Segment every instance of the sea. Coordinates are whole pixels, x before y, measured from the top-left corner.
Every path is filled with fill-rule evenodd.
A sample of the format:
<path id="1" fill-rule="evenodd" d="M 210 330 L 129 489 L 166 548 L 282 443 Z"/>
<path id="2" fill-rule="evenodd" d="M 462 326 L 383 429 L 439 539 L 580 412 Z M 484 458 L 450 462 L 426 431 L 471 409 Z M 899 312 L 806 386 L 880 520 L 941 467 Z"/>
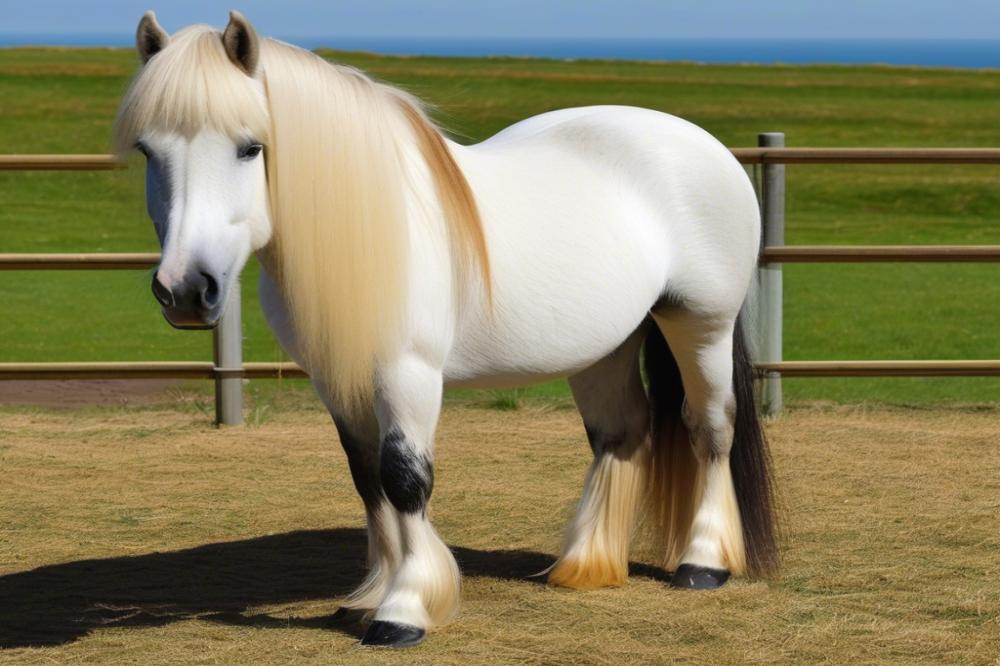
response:
<path id="1" fill-rule="evenodd" d="M 348 51 L 363 51 L 395 55 L 459 56 L 472 57 L 532 57 L 568 60 L 597 59 L 746 64 L 878 64 L 906 66 L 961 68 L 1000 68 L 1000 40 L 960 39 L 674 39 L 537 38 L 367 37 L 311 37 L 280 36 L 286 41 L 310 48 L 326 47 Z M 27 45 L 128 47 L 134 43 L 132 35 L 33 35 L 0 33 L 0 46 L 23 46 Z"/>

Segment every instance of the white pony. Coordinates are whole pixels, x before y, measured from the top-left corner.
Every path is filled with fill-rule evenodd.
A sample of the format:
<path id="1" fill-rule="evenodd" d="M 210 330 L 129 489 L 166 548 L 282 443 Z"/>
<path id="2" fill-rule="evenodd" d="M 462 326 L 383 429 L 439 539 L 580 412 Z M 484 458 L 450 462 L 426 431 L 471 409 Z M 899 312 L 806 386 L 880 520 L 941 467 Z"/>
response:
<path id="1" fill-rule="evenodd" d="M 176 326 L 212 326 L 251 251 L 262 261 L 261 305 L 282 346 L 308 371 L 334 420 L 367 514 L 370 572 L 343 606 L 372 614 L 363 644 L 402 646 L 420 642 L 427 629 L 453 618 L 460 602 L 460 576 L 454 557 L 430 525 L 426 509 L 433 481 L 433 439 L 445 386 L 507 386 L 567 375 L 595 456 L 561 554 L 548 573 L 550 584 L 578 588 L 620 585 L 627 578 L 630 542 L 644 506 L 676 588 L 718 588 L 730 574 L 764 576 L 777 565 L 767 453 L 754 405 L 751 370 L 738 318 L 759 253 L 759 208 L 747 175 L 728 150 L 704 131 L 678 118 L 649 110 L 606 106 L 555 111 L 525 120 L 472 147 L 445 140 L 413 97 L 294 46 L 258 37 L 248 22 L 234 11 L 224 32 L 194 25 L 169 38 L 149 11 L 138 26 L 137 43 L 143 66 L 125 96 L 115 126 L 119 151 L 137 148 L 147 156 L 147 202 L 164 251 L 152 286 L 168 320 Z M 644 348 L 648 392 L 639 369 Z"/>

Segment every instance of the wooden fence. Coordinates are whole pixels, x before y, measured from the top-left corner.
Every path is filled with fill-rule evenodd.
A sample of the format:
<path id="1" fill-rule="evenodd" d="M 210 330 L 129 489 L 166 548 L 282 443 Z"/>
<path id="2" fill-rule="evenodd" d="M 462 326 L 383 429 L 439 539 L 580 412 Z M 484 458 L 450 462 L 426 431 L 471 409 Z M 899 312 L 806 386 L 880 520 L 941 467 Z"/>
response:
<path id="1" fill-rule="evenodd" d="M 1000 149 L 906 148 L 784 148 L 784 133 L 760 134 L 757 148 L 735 148 L 732 153 L 744 164 L 760 171 L 753 175 L 762 208 L 763 242 L 757 294 L 759 371 L 762 377 L 763 408 L 766 414 L 776 415 L 782 407 L 781 377 L 934 376 L 1000 376 L 1000 360 L 922 361 L 784 361 L 782 357 L 782 330 L 783 310 L 782 263 L 907 262 L 1000 262 L 1000 246 L 788 246 L 784 244 L 785 164 L 1000 164 Z M 217 423 L 234 424 L 242 422 L 242 378 L 305 377 L 305 373 L 293 363 L 243 363 L 240 302 L 238 287 L 231 295 L 224 315 L 214 333 L 214 362 L 38 363 L 0 363 L 0 379 L 206 378 L 215 380 Z M 151 269 L 159 260 L 159 254 L 0 254 L 0 270 L 96 270 Z M 0 170 L 103 170 L 123 168 L 124 164 L 108 155 L 0 155 Z"/>
<path id="2" fill-rule="evenodd" d="M 761 388 L 762 408 L 766 414 L 777 415 L 782 407 L 781 377 L 932 376 L 1000 376 L 1000 360 L 952 361 L 784 361 L 782 356 L 783 338 L 783 263 L 904 262 L 1000 262 L 1000 246 L 791 246 L 785 245 L 785 164 L 909 164 L 1000 165 L 1000 149 L 904 148 L 785 148 L 783 133 L 765 133 L 758 136 L 758 147 L 733 149 L 735 156 L 745 165 L 759 165 L 759 176 L 754 179 L 761 205 L 763 232 L 763 244 L 759 271 L 756 309 L 758 317 L 758 369 L 763 379 Z"/>

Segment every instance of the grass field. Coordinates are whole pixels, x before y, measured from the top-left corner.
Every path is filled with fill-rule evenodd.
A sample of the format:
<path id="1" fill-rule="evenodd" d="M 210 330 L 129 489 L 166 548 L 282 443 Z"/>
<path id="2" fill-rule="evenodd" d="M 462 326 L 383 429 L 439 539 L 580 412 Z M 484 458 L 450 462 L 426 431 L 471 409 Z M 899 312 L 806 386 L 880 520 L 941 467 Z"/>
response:
<path id="1" fill-rule="evenodd" d="M 439 120 L 463 141 L 477 141 L 524 117 L 555 108 L 604 103 L 640 105 L 668 111 L 697 122 L 731 146 L 753 145 L 759 131 L 781 130 L 792 146 L 1000 146 L 1000 79 L 997 72 L 871 67 L 711 66 L 675 64 L 487 59 L 402 58 L 324 52 L 325 56 L 362 67 L 378 77 L 403 86 L 436 105 Z M 996 358 L 1000 349 L 1000 265 L 790 266 L 786 267 L 786 359 Z M 788 243 L 1000 243 L 1000 195 L 996 167 L 850 167 L 796 166 L 788 168 Z M 0 330 L 0 359 L 17 361 L 203 359 L 210 353 L 209 334 L 175 332 L 164 324 L 148 291 L 149 275 L 141 273 L 24 273 L 0 274 L 0 298 L 5 311 Z M 3 152 L 104 152 L 117 102 L 135 66 L 133 53 L 122 50 L 44 50 L 0 49 L 0 133 L 4 138 Z M 144 212 L 141 169 L 126 173 L 0 174 L 0 251 L 147 251 L 157 246 Z M 789 397 L 808 400 L 979 403 L 1000 400 L 1000 381 L 993 379 L 822 380 L 787 380 Z M 276 361 L 282 357 L 255 307 L 256 270 L 252 265 L 244 278 L 247 359 Z M 544 394 L 564 394 L 563 384 L 540 388 Z"/>
<path id="2" fill-rule="evenodd" d="M 214 431 L 193 398 L 168 405 L 55 412 L 5 408 L 0 418 L 0 663 L 190 664 L 235 663 L 329 664 L 640 663 L 794 663 L 999 664 L 1000 650 L 1000 449 L 996 445 L 997 410 L 868 409 L 859 407 L 796 409 L 769 426 L 783 510 L 783 571 L 770 581 L 736 581 L 711 594 L 672 590 L 641 549 L 626 587 L 587 593 L 550 589 L 529 576 L 551 563 L 590 456 L 576 411 L 545 403 L 506 413 L 451 401 L 442 415 L 432 516 L 465 571 L 464 608 L 458 620 L 409 653 L 359 652 L 359 627 L 332 622 L 338 599 L 362 577 L 365 553 L 362 513 L 328 417 L 312 403 L 283 405 L 256 425 Z"/>

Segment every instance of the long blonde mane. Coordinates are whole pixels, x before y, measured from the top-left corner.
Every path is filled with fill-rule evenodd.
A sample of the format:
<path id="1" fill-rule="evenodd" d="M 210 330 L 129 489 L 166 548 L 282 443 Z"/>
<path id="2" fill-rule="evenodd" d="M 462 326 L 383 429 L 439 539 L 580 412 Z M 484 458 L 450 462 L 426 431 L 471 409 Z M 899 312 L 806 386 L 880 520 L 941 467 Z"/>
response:
<path id="1" fill-rule="evenodd" d="M 437 202 L 449 235 L 456 293 L 481 281 L 489 296 L 490 274 L 486 243 L 473 193 L 442 136 L 413 97 L 375 81 L 353 69 L 331 64 L 312 53 L 277 41 L 262 40 L 258 78 L 264 92 L 227 60 L 219 31 L 197 25 L 180 33 L 142 69 L 126 96 L 116 124 L 116 142 L 120 150 L 130 148 L 145 127 L 189 133 L 208 125 L 236 137 L 251 137 L 264 143 L 273 227 L 272 241 L 260 255 L 282 289 L 306 364 L 342 408 L 352 412 L 371 404 L 376 388 L 376 365 L 398 353 L 405 335 L 412 228 L 407 219 L 407 193 L 420 187 L 406 160 L 406 147 L 416 146 L 433 181 Z"/>

